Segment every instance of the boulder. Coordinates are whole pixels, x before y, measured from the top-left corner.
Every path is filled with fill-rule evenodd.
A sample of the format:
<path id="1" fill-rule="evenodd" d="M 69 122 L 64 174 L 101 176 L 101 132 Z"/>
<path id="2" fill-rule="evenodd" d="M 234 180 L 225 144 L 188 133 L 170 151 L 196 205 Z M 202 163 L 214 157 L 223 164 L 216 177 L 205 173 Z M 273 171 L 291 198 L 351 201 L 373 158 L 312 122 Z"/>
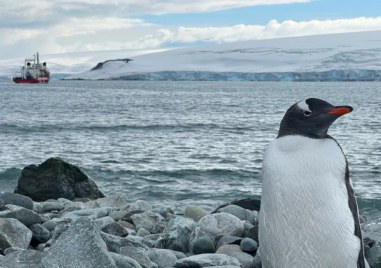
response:
<path id="1" fill-rule="evenodd" d="M 188 205 L 185 209 L 184 213 L 184 217 L 190 218 L 197 222 L 203 217 L 208 214 L 204 209 L 198 206 L 192 205 Z"/>
<path id="2" fill-rule="evenodd" d="M 52 266 L 43 266 L 42 261 L 41 263 L 42 258 L 47 254 L 44 252 L 33 250 L 18 250 L 20 251 L 15 251 L 8 254 L 4 257 L 0 259 L 0 267 L 3 268 L 45 268 L 49 267 L 50 268 Z"/>
<path id="3" fill-rule="evenodd" d="M 183 252 L 184 253 L 189 253 L 189 248 L 190 236 L 198 224 L 194 220 L 179 216 L 170 221 L 163 232 L 161 239 L 158 242 L 157 247 L 165 248 Z"/>
<path id="4" fill-rule="evenodd" d="M 135 260 L 129 257 L 118 254 L 111 252 L 107 253 L 111 256 L 118 268 L 142 268 L 142 266 Z"/>
<path id="5" fill-rule="evenodd" d="M 42 208 L 41 206 L 42 213 L 44 213 L 54 211 L 59 211 L 64 209 L 65 208 L 63 204 L 57 201 L 48 201 L 46 202 L 42 202 L 41 204 Z"/>
<path id="6" fill-rule="evenodd" d="M 6 210 L 0 211 L 0 218 L 11 218 L 19 220 L 22 223 L 27 226 L 30 226 L 37 223 L 41 223 L 43 221 L 40 215 L 33 211 L 19 206 L 8 204 L 9 205 L 5 205 Z"/>
<path id="7" fill-rule="evenodd" d="M 120 254 L 121 253 L 120 251 L 122 247 L 130 247 L 141 248 L 145 250 L 149 249 L 148 248 L 147 246 L 136 240 L 135 240 L 133 236 L 124 237 L 120 237 L 101 232 L 100 234 L 105 243 L 106 243 L 108 251 L 109 251 Z"/>
<path id="8" fill-rule="evenodd" d="M 42 260 L 42 262 L 46 267 L 53 268 L 69 267 L 74 268 L 93 267 L 112 268 L 117 268 L 114 260 L 108 255 L 106 243 L 102 239 L 92 219 L 81 218 L 75 222 L 65 231 L 61 235 L 51 246 L 46 256 Z"/>
<path id="9" fill-rule="evenodd" d="M 11 204 L 23 207 L 30 210 L 33 210 L 33 201 L 30 197 L 16 193 L 4 192 L 5 193 L 0 193 L 0 198 L 4 200 L 5 204 Z"/>
<path id="10" fill-rule="evenodd" d="M 136 227 L 136 229 L 144 228 L 145 229 L 151 233 L 160 233 L 164 230 L 166 223 L 164 219 L 160 214 L 152 212 L 153 211 L 148 211 L 146 212 L 132 215 L 131 217 L 132 221 Z"/>
<path id="11" fill-rule="evenodd" d="M 228 245 L 224 245 L 218 248 L 219 249 L 215 252 L 218 254 L 224 254 L 230 256 L 232 256 L 233 253 L 239 252 L 243 252 L 240 246 L 239 245 L 229 244 Z"/>
<path id="12" fill-rule="evenodd" d="M 242 268 L 254 268 L 254 257 L 247 253 L 243 252 L 235 252 L 230 255 L 231 256 L 237 259 L 240 263 Z"/>
<path id="13" fill-rule="evenodd" d="M 4 219 L 0 218 L 0 252 L 7 248 L 14 247 L 18 248 L 27 249 L 30 242 L 32 238 L 32 232 L 19 221 L 15 219 L 9 218 Z"/>
<path id="14" fill-rule="evenodd" d="M 244 226 L 241 220 L 233 215 L 226 213 L 215 213 L 217 214 L 212 214 L 204 216 L 203 218 L 199 220 L 198 224 L 199 224 L 202 231 L 207 235 L 215 242 L 222 236 L 228 235 L 235 236 L 241 236 L 244 230 Z"/>
<path id="15" fill-rule="evenodd" d="M 222 254 L 199 254 L 201 255 L 196 255 L 181 259 L 176 261 L 174 267 L 179 268 L 200 267 L 200 268 L 204 267 L 213 266 L 219 266 L 228 265 L 241 267 L 239 261 L 235 258 Z"/>
<path id="16" fill-rule="evenodd" d="M 243 221 L 246 220 L 253 224 L 255 224 L 257 223 L 258 213 L 257 211 L 252 211 L 241 207 L 236 205 L 228 205 L 219 209 L 218 208 L 218 212 L 224 212 L 235 216 L 241 220 Z"/>
<path id="17" fill-rule="evenodd" d="M 110 196 L 102 198 L 87 202 L 90 208 L 91 207 L 119 207 L 123 207 L 127 205 L 128 205 L 128 201 L 124 194 L 118 194 Z"/>
<path id="18" fill-rule="evenodd" d="M 202 236 L 191 242 L 191 252 L 195 254 L 214 253 L 215 253 L 216 250 L 213 241 L 209 238 L 210 237 Z"/>
<path id="19" fill-rule="evenodd" d="M 254 252 L 258 249 L 258 243 L 254 240 L 250 238 L 245 238 L 241 241 L 240 245 L 242 250 L 245 252 L 253 253 Z"/>
<path id="20" fill-rule="evenodd" d="M 116 236 L 124 237 L 128 235 L 128 231 L 118 223 L 116 222 L 112 222 L 112 223 L 106 226 L 102 229 L 103 232 Z"/>
<path id="21" fill-rule="evenodd" d="M 35 224 L 29 227 L 33 234 L 32 238 L 39 243 L 44 243 L 48 241 L 50 237 L 50 232 L 47 228 L 40 224 Z"/>
<path id="22" fill-rule="evenodd" d="M 213 211 L 210 213 L 217 213 L 218 210 L 226 206 L 231 205 L 236 205 L 242 207 L 242 208 L 254 211 L 260 211 L 260 205 L 261 201 L 260 200 L 260 196 L 257 196 L 253 198 L 249 198 L 238 200 L 233 201 L 222 205 L 217 208 Z"/>
<path id="23" fill-rule="evenodd" d="M 147 251 L 147 255 L 151 261 L 152 261 L 158 265 L 158 268 L 164 268 L 173 267 L 173 266 L 177 260 L 177 258 L 173 252 L 171 250 L 163 249 L 152 248 Z"/>
<path id="24" fill-rule="evenodd" d="M 44 201 L 50 199 L 66 198 L 73 201 L 76 198 L 86 198 L 95 199 L 104 197 L 104 194 L 100 191 L 95 183 L 77 167 L 66 162 L 59 158 L 50 158 L 38 166 L 34 165 L 27 166 L 22 170 L 15 193 L 23 194 L 30 197 L 36 201 Z"/>
<path id="25" fill-rule="evenodd" d="M 158 268 L 158 265 L 149 259 L 148 254 L 148 250 L 140 247 L 129 246 L 125 246 L 120 249 L 120 254 L 123 255 L 130 257 L 137 261 L 143 268 Z"/>

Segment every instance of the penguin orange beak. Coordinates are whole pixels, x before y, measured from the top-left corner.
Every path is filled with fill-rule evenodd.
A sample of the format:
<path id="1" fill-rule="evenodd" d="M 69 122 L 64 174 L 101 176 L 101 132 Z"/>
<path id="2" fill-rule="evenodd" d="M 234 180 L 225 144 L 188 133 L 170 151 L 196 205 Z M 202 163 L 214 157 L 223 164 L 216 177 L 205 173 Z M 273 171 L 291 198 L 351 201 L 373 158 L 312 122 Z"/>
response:
<path id="1" fill-rule="evenodd" d="M 342 116 L 343 115 L 349 113 L 353 110 L 353 108 L 349 106 L 337 106 L 333 108 L 328 111 L 327 110 L 327 114 Z"/>

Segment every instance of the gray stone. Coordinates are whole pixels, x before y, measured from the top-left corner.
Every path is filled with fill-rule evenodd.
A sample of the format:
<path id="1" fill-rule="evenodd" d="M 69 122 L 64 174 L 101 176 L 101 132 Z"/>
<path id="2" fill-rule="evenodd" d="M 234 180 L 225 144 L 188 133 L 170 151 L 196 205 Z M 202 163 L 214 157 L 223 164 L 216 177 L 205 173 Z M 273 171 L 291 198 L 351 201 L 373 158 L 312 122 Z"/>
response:
<path id="1" fill-rule="evenodd" d="M 171 250 L 163 249 L 152 248 L 147 251 L 147 256 L 148 254 L 149 259 L 158 265 L 158 268 L 166 268 L 173 267 L 173 266 L 177 260 L 177 258 L 173 253 Z"/>
<path id="2" fill-rule="evenodd" d="M 41 262 L 42 258 L 47 254 L 45 253 L 40 251 L 32 250 L 18 250 L 20 251 L 15 251 L 8 254 L 4 257 L 0 259 L 0 267 L 3 268 L 50 268 L 50 266 L 44 267 Z"/>
<path id="3" fill-rule="evenodd" d="M 188 256 L 182 252 L 173 250 L 168 249 L 170 250 L 168 251 L 171 251 L 176 257 L 178 259 L 186 258 Z"/>
<path id="4" fill-rule="evenodd" d="M 147 230 L 152 233 L 159 233 L 163 231 L 165 227 L 165 220 L 160 214 L 152 212 L 153 211 L 148 211 L 143 213 L 132 215 L 131 218 L 133 222 L 137 229 L 143 228 Z M 157 224 L 162 223 L 163 228 L 159 228 L 155 230 L 154 229 L 154 228 Z"/>
<path id="5" fill-rule="evenodd" d="M 243 252 L 235 252 L 230 255 L 231 256 L 237 259 L 240 263 L 242 268 L 254 268 L 254 258 L 250 254 Z"/>
<path id="6" fill-rule="evenodd" d="M 223 212 L 228 213 L 235 216 L 241 220 L 248 220 L 250 223 L 255 224 L 257 223 L 258 216 L 258 212 L 249 210 L 236 205 L 229 205 L 218 209 L 218 212 Z"/>
<path id="7" fill-rule="evenodd" d="M 9 218 L 4 219 L 0 218 L 0 251 L 10 247 L 14 247 L 18 248 L 27 249 L 28 246 L 32 238 L 32 232 L 19 221 L 15 219 Z"/>
<path id="8" fill-rule="evenodd" d="M 190 218 L 197 222 L 203 217 L 208 214 L 204 209 L 198 206 L 192 205 L 188 205 L 185 209 L 184 213 L 184 217 Z"/>
<path id="9" fill-rule="evenodd" d="M 261 259 L 259 254 L 258 254 L 254 257 L 253 262 L 253 267 L 256 268 L 262 268 L 262 264 Z"/>
<path id="10" fill-rule="evenodd" d="M 139 211 L 146 212 L 152 210 L 152 205 L 147 202 L 143 200 L 138 200 L 130 204 L 124 206 L 120 209 L 126 211 L 130 213 L 134 211 Z"/>
<path id="11" fill-rule="evenodd" d="M 5 207 L 5 201 L 4 200 L 0 198 L 0 211 L 4 209 Z"/>
<path id="12" fill-rule="evenodd" d="M 246 252 L 255 252 L 258 248 L 258 243 L 254 240 L 250 238 L 245 238 L 241 241 L 240 245 L 243 251 Z"/>
<path id="13" fill-rule="evenodd" d="M 228 235 L 235 236 L 241 236 L 244 230 L 244 226 L 241 220 L 233 215 L 226 213 L 217 213 L 213 214 L 207 215 L 200 219 L 198 223 L 200 226 L 202 231 L 211 238 L 214 242 L 222 236 Z"/>
<path id="14" fill-rule="evenodd" d="M 145 250 L 149 249 L 148 248 L 147 246 L 136 240 L 132 237 L 128 236 L 129 237 L 119 237 L 102 232 L 100 234 L 102 238 L 105 242 L 107 246 L 108 251 L 109 251 L 120 254 L 120 249 L 123 247 L 130 247 L 141 248 Z M 138 237 L 136 237 L 140 239 L 142 238 Z"/>
<path id="15" fill-rule="evenodd" d="M 63 204 L 57 201 L 56 202 L 48 201 L 46 202 L 42 202 L 41 204 L 42 208 L 41 208 L 43 213 L 49 212 L 52 211 L 59 211 L 64 209 L 65 208 Z"/>
<path id="16" fill-rule="evenodd" d="M 228 245 L 224 245 L 220 247 L 217 249 L 216 253 L 220 254 L 224 254 L 230 256 L 232 256 L 233 253 L 238 252 L 243 252 L 240 246 L 239 245 L 229 244 Z"/>
<path id="17" fill-rule="evenodd" d="M 189 248 L 190 236 L 192 232 L 193 232 L 197 225 L 195 221 L 191 219 L 179 216 L 174 219 L 170 220 L 167 226 L 163 232 L 162 237 L 158 242 L 157 246 L 161 248 L 171 249 L 173 250 L 180 251 L 184 253 L 189 253 Z"/>
<path id="18" fill-rule="evenodd" d="M 143 237 L 141 242 L 151 248 L 152 248 L 156 247 L 157 241 L 161 238 L 161 234 L 150 234 L 148 235 L 144 237 Z"/>
<path id="19" fill-rule="evenodd" d="M 50 237 L 50 232 L 47 228 L 40 224 L 35 224 L 29 227 L 33 234 L 32 238 L 40 243 L 44 243 L 48 241 Z"/>
<path id="20" fill-rule="evenodd" d="M 77 167 L 66 162 L 59 158 L 50 158 L 38 166 L 34 165 L 31 165 L 24 168 L 18 181 L 18 184 L 15 192 L 21 194 L 31 197 L 34 201 L 44 201 L 50 199 L 56 199 L 63 197 L 72 200 L 76 198 L 85 198 L 96 199 L 104 196 L 98 188 L 96 184 Z"/>
<path id="21" fill-rule="evenodd" d="M 117 208 L 126 206 L 128 203 L 127 199 L 124 194 L 117 194 L 115 195 L 114 195 L 102 198 L 99 198 L 95 200 L 87 202 L 88 204 L 89 205 L 93 207 L 112 207 Z"/>
<path id="22" fill-rule="evenodd" d="M 129 246 L 125 246 L 120 249 L 120 254 L 130 257 L 134 259 L 144 268 L 158 268 L 158 265 L 150 260 L 148 256 L 148 250 L 140 247 Z"/>
<path id="23" fill-rule="evenodd" d="M 4 256 L 5 255 L 7 255 L 13 252 L 20 251 L 20 250 L 24 250 L 26 249 L 15 247 L 9 247 L 7 248 L 3 251 Z"/>
<path id="24" fill-rule="evenodd" d="M 8 204 L 9 205 L 5 205 L 6 210 L 0 211 L 0 218 L 13 218 L 18 220 L 27 226 L 30 226 L 37 223 L 41 223 L 42 219 L 40 215 L 33 211 L 19 206 Z"/>
<path id="25" fill-rule="evenodd" d="M 129 257 L 118 254 L 111 252 L 107 253 L 110 255 L 115 262 L 116 266 L 119 268 L 142 268 L 142 266 L 135 260 Z"/>
<path id="26" fill-rule="evenodd" d="M 228 265 L 225 265 L 221 266 L 208 266 L 203 268 L 241 268 L 241 266 L 236 266 Z"/>
<path id="27" fill-rule="evenodd" d="M 117 268 L 117 267 L 114 261 L 108 254 L 106 245 L 100 236 L 96 227 L 93 221 L 86 218 L 82 218 L 71 224 L 71 225 L 51 246 L 47 254 L 42 260 L 44 265 L 50 268 L 55 268 L 68 267 L 75 268 L 92 267 L 113 268 Z"/>
<path id="28" fill-rule="evenodd" d="M 83 217 L 91 219 L 97 219 L 108 216 L 112 209 L 110 208 L 89 208 L 87 209 L 77 210 L 70 212 L 63 213 L 62 218 L 69 218 L 75 220 Z"/>
<path id="29" fill-rule="evenodd" d="M 239 246 L 243 238 L 242 237 L 234 236 L 226 235 L 228 236 L 225 236 L 221 237 L 217 244 L 217 248 L 218 248 L 224 245 L 234 244 Z"/>
<path id="30" fill-rule="evenodd" d="M 117 222 L 113 222 L 102 229 L 103 232 L 116 236 L 124 237 L 128 235 L 128 231 L 118 223 Z"/>
<path id="31" fill-rule="evenodd" d="M 150 235 L 151 233 L 144 228 L 139 228 L 136 235 L 142 237 L 144 237 Z"/>
<path id="32" fill-rule="evenodd" d="M 229 265 L 241 267 L 239 261 L 235 258 L 222 254 L 199 254 L 201 255 L 196 255 L 181 259 L 176 261 L 174 267 L 179 268 L 201 267 L 214 266 L 218 266 Z"/>
<path id="33" fill-rule="evenodd" d="M 380 242 L 376 242 L 371 248 L 365 251 L 365 255 L 370 267 L 375 268 L 381 267 L 381 244 Z"/>
<path id="34" fill-rule="evenodd" d="M 362 226 L 363 234 L 364 237 L 368 237 L 379 242 L 381 242 L 381 218 L 380 218 L 373 220 L 363 225 Z"/>
<path id="35" fill-rule="evenodd" d="M 0 198 L 4 200 L 5 204 L 10 204 L 15 205 L 26 208 L 26 209 L 33 210 L 33 201 L 30 197 L 16 193 L 4 192 L 5 193 L 0 193 Z"/>
<path id="36" fill-rule="evenodd" d="M 199 237 L 199 238 L 191 242 L 191 252 L 195 254 L 214 253 L 215 253 L 216 250 L 213 241 L 208 237 L 202 236 L 204 237 Z"/>
<path id="37" fill-rule="evenodd" d="M 104 217 L 94 220 L 95 226 L 96 224 L 97 229 L 101 230 L 108 226 L 109 225 L 115 222 L 111 217 L 107 216 L 105 217 Z"/>
<path id="38" fill-rule="evenodd" d="M 113 212 L 109 212 L 111 213 L 108 215 L 116 221 L 122 220 L 127 218 L 129 214 L 129 212 L 125 211 L 111 211 Z"/>

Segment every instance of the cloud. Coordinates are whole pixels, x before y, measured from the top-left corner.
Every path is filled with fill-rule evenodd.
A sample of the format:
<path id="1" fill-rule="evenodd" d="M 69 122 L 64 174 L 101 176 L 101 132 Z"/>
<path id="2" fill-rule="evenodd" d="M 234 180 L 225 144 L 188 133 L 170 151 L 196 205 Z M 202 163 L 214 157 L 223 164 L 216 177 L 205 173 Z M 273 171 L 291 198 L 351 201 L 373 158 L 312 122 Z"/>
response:
<path id="1" fill-rule="evenodd" d="M 155 35 L 144 36 L 140 42 L 146 42 L 149 40 L 152 45 L 163 45 L 173 43 L 217 42 L 216 43 L 244 41 L 248 40 L 267 39 L 285 37 L 311 35 L 350 32 L 362 31 L 381 30 L 381 17 L 368 18 L 364 17 L 359 18 L 330 20 L 312 20 L 299 22 L 291 20 L 280 22 L 272 20 L 265 25 L 249 25 L 243 24 L 221 27 L 179 27 L 175 30 L 165 29 L 158 30 Z"/>

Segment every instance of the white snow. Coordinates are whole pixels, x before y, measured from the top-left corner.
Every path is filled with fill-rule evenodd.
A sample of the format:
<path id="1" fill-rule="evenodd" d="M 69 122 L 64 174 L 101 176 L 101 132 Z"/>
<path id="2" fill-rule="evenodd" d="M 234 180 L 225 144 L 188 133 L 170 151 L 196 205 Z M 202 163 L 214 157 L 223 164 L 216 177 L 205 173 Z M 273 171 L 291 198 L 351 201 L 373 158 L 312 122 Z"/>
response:
<path id="1" fill-rule="evenodd" d="M 119 51 L 100 54 L 78 53 L 74 55 L 59 55 L 55 58 L 46 59 L 52 72 L 72 73 L 69 79 L 138 79 L 163 80 L 295 80 L 295 78 L 303 80 L 325 80 L 356 79 L 360 76 L 366 79 L 381 79 L 381 31 L 372 31 L 370 32 L 361 32 L 274 39 L 251 41 L 177 49 L 135 56 L 137 55 L 128 51 Z M 103 67 L 97 70 L 90 71 L 99 61 L 130 58 L 131 62 L 115 61 L 106 62 Z M 1 68 L 2 63 L 0 60 L 0 74 Z M 91 61 L 93 66 L 88 66 Z M 99 59 L 97 63 L 93 61 Z"/>

